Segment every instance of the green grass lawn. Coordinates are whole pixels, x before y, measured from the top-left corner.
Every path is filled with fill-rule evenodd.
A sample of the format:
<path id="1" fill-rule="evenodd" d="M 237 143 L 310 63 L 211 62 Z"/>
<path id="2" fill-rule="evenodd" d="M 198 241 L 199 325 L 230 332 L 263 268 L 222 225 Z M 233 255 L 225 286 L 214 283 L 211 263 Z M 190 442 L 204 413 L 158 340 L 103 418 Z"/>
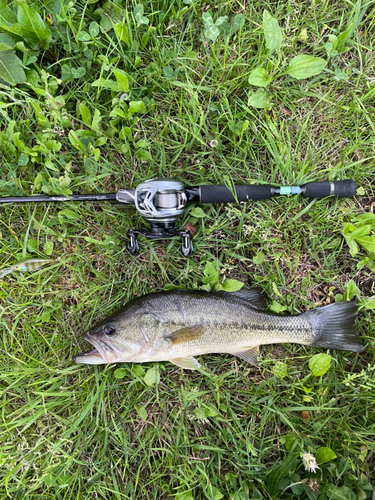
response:
<path id="1" fill-rule="evenodd" d="M 309 200 L 299 196 L 238 205 L 200 205 L 204 213 L 188 210 L 180 225 L 190 222 L 196 227 L 194 255 L 186 260 L 179 254 L 180 240 L 141 242 L 141 253 L 135 258 L 126 252 L 126 232 L 145 224 L 134 208 L 103 202 L 0 206 L 0 271 L 22 259 L 51 258 L 55 261 L 34 273 L 15 272 L 1 278 L 0 299 L 1 348 L 0 353 L 0 499 L 113 499 L 238 500 L 257 499 L 370 500 L 375 481 L 375 375 L 373 309 L 375 258 L 375 218 L 355 218 L 374 210 L 375 78 L 375 1 L 336 0 L 220 1 L 209 4 L 200 0 L 145 0 L 143 5 L 119 0 L 10 0 L 0 3 L 0 195 L 101 193 L 134 186 L 151 177 L 174 177 L 187 185 L 268 183 L 276 186 L 326 180 L 355 179 L 358 189 L 355 199 Z M 258 369 L 229 355 L 202 356 L 203 371 L 184 371 L 169 363 L 99 366 L 73 365 L 73 356 L 88 348 L 81 335 L 134 296 L 174 287 L 199 288 L 207 262 L 213 263 L 221 276 L 263 288 L 272 311 L 295 313 L 357 295 L 361 310 L 355 327 L 368 347 L 360 354 L 330 351 L 331 366 L 323 376 L 310 376 L 309 359 L 322 350 L 287 344 L 261 348 L 262 360 Z M 304 468 L 303 453 L 324 457 L 315 473 Z"/>

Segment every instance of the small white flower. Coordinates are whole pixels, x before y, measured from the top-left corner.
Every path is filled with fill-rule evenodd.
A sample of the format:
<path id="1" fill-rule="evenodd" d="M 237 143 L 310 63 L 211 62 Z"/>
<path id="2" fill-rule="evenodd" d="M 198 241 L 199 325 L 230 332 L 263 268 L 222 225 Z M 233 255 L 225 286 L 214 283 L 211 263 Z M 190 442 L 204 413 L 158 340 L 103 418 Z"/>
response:
<path id="1" fill-rule="evenodd" d="M 64 135 L 64 129 L 60 129 L 62 128 L 56 126 L 53 130 L 54 133 L 61 137 L 62 136 Z"/>
<path id="2" fill-rule="evenodd" d="M 218 141 L 216 140 L 211 140 L 210 142 L 210 146 L 213 148 L 217 147 L 218 143 Z"/>
<path id="3" fill-rule="evenodd" d="M 303 463 L 306 471 L 315 473 L 317 469 L 321 469 L 318 466 L 316 462 L 316 460 L 313 454 L 304 452 L 306 453 L 303 454 Z"/>

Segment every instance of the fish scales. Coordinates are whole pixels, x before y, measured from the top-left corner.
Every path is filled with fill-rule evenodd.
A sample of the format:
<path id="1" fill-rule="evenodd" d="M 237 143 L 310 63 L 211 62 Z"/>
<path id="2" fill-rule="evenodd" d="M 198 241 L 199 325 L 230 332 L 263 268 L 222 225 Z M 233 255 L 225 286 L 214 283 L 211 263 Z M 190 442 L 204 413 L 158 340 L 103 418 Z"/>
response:
<path id="1" fill-rule="evenodd" d="M 313 334 L 312 328 L 308 321 L 297 316 L 280 317 L 261 312 L 242 300 L 233 299 L 225 301 L 223 295 L 205 297 L 205 291 L 188 294 L 182 293 L 178 294 L 178 304 L 171 302 L 168 295 L 160 296 L 155 298 L 154 311 L 161 321 L 160 331 L 146 324 L 141 328 L 147 330 L 147 337 L 154 342 L 164 334 L 166 329 L 169 333 L 187 326 L 193 327 L 197 325 L 204 327 L 204 333 L 202 337 L 170 348 L 170 353 L 178 357 L 183 356 L 187 351 L 192 355 L 212 353 L 230 352 L 246 347 L 252 347 L 262 344 L 269 344 L 281 342 L 292 341 L 300 343 L 307 342 Z M 160 361 L 160 353 L 156 351 L 151 359 Z"/>
<path id="2" fill-rule="evenodd" d="M 170 361 L 184 368 L 195 369 L 200 365 L 194 356 L 211 353 L 231 353 L 251 362 L 256 362 L 258 345 L 289 342 L 322 347 L 359 351 L 363 349 L 363 345 L 354 330 L 353 325 L 357 312 L 357 306 L 354 302 L 338 303 L 308 311 L 298 315 L 278 315 L 265 312 L 262 297 L 257 289 L 244 289 L 235 293 L 217 292 L 208 292 L 178 289 L 164 292 L 153 293 L 134 299 L 116 313 L 89 332 L 85 339 L 95 347 L 92 352 L 75 357 L 77 363 L 98 364 L 116 362 Z"/>

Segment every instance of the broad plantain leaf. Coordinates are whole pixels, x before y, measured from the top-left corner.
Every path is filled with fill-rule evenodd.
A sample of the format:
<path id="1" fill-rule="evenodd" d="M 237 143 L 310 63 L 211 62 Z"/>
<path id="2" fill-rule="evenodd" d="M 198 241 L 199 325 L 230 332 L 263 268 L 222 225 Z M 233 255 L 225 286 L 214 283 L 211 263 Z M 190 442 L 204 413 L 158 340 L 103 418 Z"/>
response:
<path id="1" fill-rule="evenodd" d="M 234 292 L 240 290 L 243 286 L 244 284 L 241 282 L 237 280 L 233 279 L 227 279 L 223 282 L 222 286 L 223 290 L 227 292 Z"/>
<path id="2" fill-rule="evenodd" d="M 273 499 L 277 496 L 280 489 L 279 482 L 287 476 L 296 469 L 299 458 L 299 453 L 290 452 L 283 460 L 279 462 L 275 462 L 269 470 L 269 472 L 266 484 L 267 489 L 267 493 L 271 495 Z"/>
<path id="3" fill-rule="evenodd" d="M 17 17 L 13 10 L 7 6 L 6 2 L 2 1 L 0 4 L 0 25 L 5 25 L 9 26 L 17 22 Z"/>
<path id="4" fill-rule="evenodd" d="M 129 104 L 129 112 L 130 114 L 139 113 L 144 113 L 146 112 L 146 108 L 144 102 L 142 101 L 130 101 Z"/>
<path id="5" fill-rule="evenodd" d="M 8 47 L 8 49 L 13 49 L 15 42 L 12 38 L 5 34 L 1 33 L 0 34 L 0 44 L 1 44 Z M 6 49 L 1 49 L 4 50 L 8 50 Z"/>
<path id="6" fill-rule="evenodd" d="M 0 51 L 11 50 L 13 49 L 13 45 L 11 46 L 4 43 L 0 42 Z"/>
<path id="7" fill-rule="evenodd" d="M 17 17 L 13 10 L 8 7 L 5 1 L 1 1 L 0 6 L 0 32 L 4 33 L 13 39 L 17 41 L 21 41 L 22 39 L 21 29 L 17 23 Z M 2 40 L 2 43 L 5 43 L 9 45 L 9 41 Z"/>
<path id="8" fill-rule="evenodd" d="M 370 252 L 375 253 L 375 236 L 364 236 L 362 237 L 358 237 L 356 238 L 356 242 L 360 244 L 363 247 Z"/>
<path id="9" fill-rule="evenodd" d="M 136 153 L 136 157 L 141 161 L 148 161 L 152 159 L 152 157 L 149 151 L 142 149 L 138 149 Z"/>
<path id="10" fill-rule="evenodd" d="M 271 16 L 269 12 L 266 9 L 263 13 L 263 26 L 264 34 L 266 42 L 266 48 L 271 52 L 279 49 L 281 45 L 282 41 L 282 33 L 279 25 L 277 20 Z"/>
<path id="11" fill-rule="evenodd" d="M 21 29 L 18 23 L 14 23 L 14 24 L 8 26 L 4 24 L 0 24 L 0 31 L 8 35 L 17 41 L 22 41 L 23 39 L 21 31 Z"/>
<path id="12" fill-rule="evenodd" d="M 333 450 L 327 447 L 322 447 L 318 448 L 315 455 L 316 461 L 319 465 L 327 462 L 336 458 L 336 455 Z"/>
<path id="13" fill-rule="evenodd" d="M 15 85 L 26 81 L 26 76 L 21 64 L 21 62 L 13 50 L 5 50 L 0 52 L 0 78 L 4 80 L 11 85 Z"/>
<path id="14" fill-rule="evenodd" d="M 122 368 L 119 368 L 114 371 L 114 376 L 116 379 L 120 379 L 124 378 L 127 374 L 127 370 Z"/>
<path id="15" fill-rule="evenodd" d="M 294 78 L 299 79 L 303 79 L 311 77 L 320 74 L 325 67 L 326 67 L 327 61 L 319 57 L 315 57 L 307 55 L 298 55 L 291 60 L 286 72 L 288 74 Z"/>
<path id="16" fill-rule="evenodd" d="M 24 1 L 21 1 L 18 8 L 17 17 L 18 21 L 24 40 L 32 49 L 36 50 L 42 47 L 45 51 L 49 47 L 52 36 L 50 31 L 46 26 L 39 14 L 33 8 L 28 6 Z"/>
<path id="17" fill-rule="evenodd" d="M 146 373 L 144 378 L 144 382 L 149 386 L 152 386 L 159 383 L 160 381 L 160 375 L 159 370 L 157 365 L 154 365 L 154 366 L 148 369 Z"/>
<path id="18" fill-rule="evenodd" d="M 267 76 L 267 72 L 266 69 L 262 68 L 255 68 L 255 69 L 251 71 L 248 81 L 250 85 L 253 85 L 259 87 L 264 87 L 268 86 L 271 82 L 272 81 L 272 77 L 271 76 Z"/>
<path id="19" fill-rule="evenodd" d="M 332 357 L 328 355 L 323 353 L 320 353 L 313 356 L 312 357 L 309 362 L 309 367 L 311 371 L 314 376 L 321 376 L 325 374 L 328 370 L 330 366 Z"/>
<path id="20" fill-rule="evenodd" d="M 263 109 L 267 106 L 268 102 L 268 97 L 266 92 L 263 88 L 259 88 L 257 91 L 249 95 L 248 101 L 248 105 L 252 106 L 256 108 Z"/>
<path id="21" fill-rule="evenodd" d="M 332 483 L 330 483 L 326 486 L 325 490 L 328 495 L 329 500 L 358 500 L 359 497 L 347 486 L 342 486 L 338 487 L 338 486 Z"/>
<path id="22" fill-rule="evenodd" d="M 345 239 L 348 241 L 356 240 L 361 237 L 364 236 L 369 235 L 371 231 L 371 226 L 369 225 L 364 225 L 360 227 L 355 227 L 354 231 L 349 231 L 351 232 L 345 233 Z"/>

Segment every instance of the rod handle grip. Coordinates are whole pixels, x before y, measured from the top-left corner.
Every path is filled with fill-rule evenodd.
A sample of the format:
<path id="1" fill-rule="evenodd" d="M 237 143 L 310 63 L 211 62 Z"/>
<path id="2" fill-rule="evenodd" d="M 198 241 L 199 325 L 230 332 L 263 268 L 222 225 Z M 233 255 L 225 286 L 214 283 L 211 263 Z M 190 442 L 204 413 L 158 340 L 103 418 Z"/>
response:
<path id="1" fill-rule="evenodd" d="M 354 196 L 356 192 L 356 183 L 351 179 L 345 179 L 347 180 L 336 181 L 328 182 L 330 181 L 317 182 L 313 182 L 305 184 L 302 188 L 302 192 L 304 197 L 309 198 L 324 198 L 328 196 L 335 196 L 339 198 L 350 198 Z"/>

